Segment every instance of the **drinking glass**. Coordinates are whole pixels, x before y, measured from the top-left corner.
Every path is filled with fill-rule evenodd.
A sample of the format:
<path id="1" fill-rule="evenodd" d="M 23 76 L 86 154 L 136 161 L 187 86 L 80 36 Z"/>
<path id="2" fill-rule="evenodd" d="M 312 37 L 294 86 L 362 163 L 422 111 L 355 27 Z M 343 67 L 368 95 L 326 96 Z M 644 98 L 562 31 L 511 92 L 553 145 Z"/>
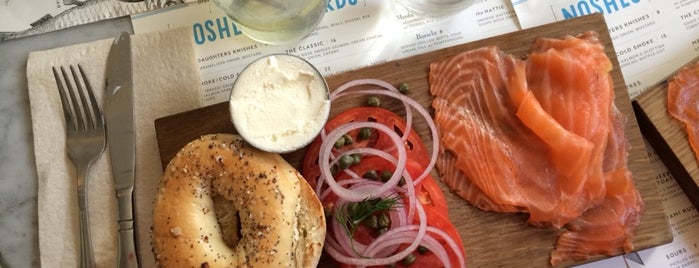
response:
<path id="1" fill-rule="evenodd" d="M 457 13 L 472 5 L 476 0 L 397 0 L 397 2 L 408 10 L 417 15 L 428 17 L 442 17 L 452 15 Z"/>
<path id="2" fill-rule="evenodd" d="M 214 3 L 239 26 L 243 33 L 252 39 L 266 44 L 277 45 L 289 44 L 300 40 L 313 31 L 320 21 L 327 9 L 327 0 L 214 0 Z"/>

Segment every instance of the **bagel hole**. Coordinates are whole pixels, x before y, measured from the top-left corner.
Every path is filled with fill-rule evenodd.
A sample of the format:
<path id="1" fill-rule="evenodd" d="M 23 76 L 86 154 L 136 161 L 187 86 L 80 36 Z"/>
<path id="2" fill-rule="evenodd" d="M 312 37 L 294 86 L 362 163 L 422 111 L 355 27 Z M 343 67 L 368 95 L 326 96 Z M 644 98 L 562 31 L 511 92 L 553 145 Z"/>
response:
<path id="1" fill-rule="evenodd" d="M 214 203 L 214 212 L 218 223 L 221 230 L 224 242 L 229 248 L 235 248 L 242 236 L 240 225 L 240 218 L 239 211 L 234 206 L 232 202 L 219 195 L 214 195 L 212 196 Z"/>

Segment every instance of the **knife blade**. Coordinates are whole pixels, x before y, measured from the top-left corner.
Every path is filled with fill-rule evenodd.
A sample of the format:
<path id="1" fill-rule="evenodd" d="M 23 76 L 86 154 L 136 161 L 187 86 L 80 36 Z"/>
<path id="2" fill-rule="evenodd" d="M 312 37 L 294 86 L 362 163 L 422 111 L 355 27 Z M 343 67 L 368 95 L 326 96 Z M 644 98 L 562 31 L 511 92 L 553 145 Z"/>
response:
<path id="1" fill-rule="evenodd" d="M 106 122 L 107 140 L 118 205 L 118 236 L 119 242 L 118 267 L 139 267 L 135 244 L 133 208 L 133 194 L 135 178 L 135 147 L 133 87 L 130 35 L 126 33 L 122 33 L 114 39 L 107 58 L 106 83 L 106 88 L 104 104 L 104 117 Z"/>

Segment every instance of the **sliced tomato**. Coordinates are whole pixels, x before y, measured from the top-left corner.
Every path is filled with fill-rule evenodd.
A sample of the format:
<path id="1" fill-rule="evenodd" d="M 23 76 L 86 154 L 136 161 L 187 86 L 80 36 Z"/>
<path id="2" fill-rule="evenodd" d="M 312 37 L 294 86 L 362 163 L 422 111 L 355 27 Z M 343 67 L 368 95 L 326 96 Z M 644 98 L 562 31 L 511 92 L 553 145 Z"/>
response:
<path id="1" fill-rule="evenodd" d="M 396 169 L 394 164 L 387 160 L 381 157 L 375 156 L 366 156 L 368 157 L 363 157 L 360 163 L 350 166 L 348 170 L 360 176 L 361 176 L 372 170 L 377 172 L 379 176 L 384 171 L 392 172 Z M 348 173 L 344 172 L 340 172 L 335 179 L 339 180 L 346 179 L 350 177 Z"/>
<path id="2" fill-rule="evenodd" d="M 389 110 L 378 107 L 354 107 L 343 112 L 334 117 L 326 123 L 325 130 L 328 132 L 340 126 L 350 122 L 375 122 L 386 126 L 394 130 L 400 137 L 405 133 L 407 125 L 406 121 L 399 115 Z M 359 130 L 355 130 L 350 134 L 354 139 L 354 144 L 346 148 L 366 147 L 389 150 L 393 146 L 393 142 L 383 133 L 379 131 L 374 131 L 370 139 L 358 139 Z M 429 155 L 422 140 L 415 131 L 410 131 L 407 139 L 404 144 L 409 155 L 413 156 L 420 164 L 427 165 L 429 162 Z"/>
<path id="3" fill-rule="evenodd" d="M 316 189 L 317 182 L 320 175 L 319 156 L 319 152 L 322 140 L 319 136 L 307 147 L 301 169 L 302 176 L 307 180 L 312 189 Z"/>
<path id="4" fill-rule="evenodd" d="M 419 184 L 415 185 L 415 193 L 420 203 L 425 206 L 431 206 L 444 215 L 448 215 L 448 208 L 445 195 L 441 190 L 435 179 L 429 173 Z M 416 162 L 409 159 L 406 163 L 406 168 L 411 177 L 416 178 L 422 174 L 425 168 Z"/>
<path id="5" fill-rule="evenodd" d="M 407 124 L 405 120 L 400 116 L 386 109 L 377 107 L 356 107 L 347 110 L 339 114 L 328 121 L 325 126 L 325 131 L 329 132 L 338 127 L 347 123 L 354 122 L 376 122 L 386 126 L 393 130 L 398 134 L 402 136 L 405 132 Z M 353 143 L 342 147 L 339 151 L 347 150 L 359 147 L 372 148 L 383 150 L 389 150 L 394 147 L 392 141 L 386 134 L 376 130 L 372 130 L 372 135 L 367 139 L 362 139 L 358 137 L 361 130 L 354 130 L 347 134 L 352 137 Z M 320 173 L 318 163 L 319 151 L 322 140 L 319 135 L 308 147 L 304 159 L 302 167 L 302 174 L 313 186 L 318 177 Z M 412 159 L 423 166 L 427 166 L 430 161 L 430 156 L 420 136 L 415 131 L 410 131 L 404 145 L 409 159 Z"/>
<path id="6" fill-rule="evenodd" d="M 421 204 L 433 207 L 439 212 L 448 217 L 448 208 L 445 195 L 441 190 L 435 179 L 430 175 L 429 175 L 421 181 L 421 183 L 416 186 L 416 193 L 417 197 Z"/>
<path id="7" fill-rule="evenodd" d="M 423 205 L 431 206 L 444 215 L 448 215 L 448 209 L 445 197 L 439 186 L 432 176 L 429 174 L 417 185 L 415 185 L 415 192 L 418 199 Z M 352 165 L 348 169 L 357 175 L 362 176 L 370 171 L 375 171 L 380 176 L 383 171 L 393 172 L 396 167 L 389 161 L 377 156 L 369 156 L 363 158 L 359 164 Z M 424 172 L 424 167 L 412 159 L 408 159 L 406 163 L 406 169 L 412 178 L 416 178 Z M 347 172 L 340 172 L 335 179 L 339 181 L 350 178 Z"/>
<path id="8" fill-rule="evenodd" d="M 455 241 L 459 249 L 463 251 L 464 247 L 461 237 L 457 229 L 449 219 L 448 216 L 429 206 L 424 206 L 427 220 L 427 225 L 434 227 L 445 232 L 451 239 Z M 452 251 L 445 239 L 440 238 L 437 236 L 433 236 L 438 240 L 447 251 L 452 265 L 452 267 L 459 267 L 458 259 L 455 252 Z M 419 258 L 414 265 L 418 264 L 419 259 L 432 259 L 439 263 L 441 263 L 434 254 L 429 252 L 423 255 L 424 258 Z M 418 265 L 412 267 L 442 267 L 440 266 L 426 266 Z M 432 262 L 428 262 L 425 264 L 434 263 Z M 464 251 L 460 253 L 465 255 Z"/>
<path id="9" fill-rule="evenodd" d="M 428 206 L 424 206 L 427 220 L 427 225 L 436 228 L 445 232 L 447 236 L 455 242 L 460 250 L 464 250 L 462 239 L 456 228 L 446 216 L 439 212 L 436 208 Z M 400 262 L 396 263 L 396 267 L 428 267 L 433 268 L 444 267 L 444 265 L 441 261 L 432 251 L 428 251 L 425 253 L 420 253 L 416 251 L 413 254 L 416 258 L 412 264 L 408 266 L 403 266 Z M 445 239 L 435 235 L 430 235 L 433 237 L 443 246 L 446 251 L 452 267 L 460 267 L 459 259 L 454 251 L 451 248 Z M 354 267 L 350 265 L 338 263 L 338 267 Z M 371 235 L 368 233 L 356 235 L 364 238 Z M 407 243 L 398 249 L 401 250 L 408 246 Z M 358 232 L 367 232 L 366 229 L 358 229 Z M 461 254 L 465 254 L 463 251 Z"/>
<path id="10" fill-rule="evenodd" d="M 448 217 L 438 211 L 434 208 L 429 206 L 424 206 L 428 226 L 434 227 L 445 232 L 447 236 L 454 240 L 460 251 L 464 249 L 462 240 L 458 231 L 448 218 Z M 429 267 L 433 268 L 444 267 L 444 265 L 438 257 L 430 250 L 425 253 L 414 252 L 415 260 L 411 265 L 407 266 L 402 265 L 400 262 L 396 264 L 396 267 Z M 452 267 L 460 267 L 459 260 L 456 254 L 451 248 L 445 239 L 437 235 L 430 235 L 434 238 L 443 246 L 448 255 Z M 399 248 L 402 249 L 408 246 L 407 244 Z M 416 218 L 416 225 L 418 220 Z M 461 254 L 465 254 L 463 251 Z"/>
<path id="11" fill-rule="evenodd" d="M 448 218 L 448 211 L 446 199 L 438 184 L 432 176 L 428 174 L 415 188 L 417 198 L 424 208 L 427 215 L 427 224 L 444 231 L 457 243 L 462 251 L 463 247 L 459 234 Z M 367 121 L 376 122 L 387 126 L 401 136 L 405 133 L 406 123 L 401 116 L 382 108 L 370 107 L 358 107 L 344 111 L 327 122 L 325 127 L 326 133 L 346 123 Z M 421 138 L 412 130 L 408 135 L 405 145 L 407 154 L 406 169 L 413 179 L 421 175 L 430 161 L 430 157 Z M 391 139 L 384 133 L 374 129 L 369 139 L 359 139 L 359 130 L 354 130 L 348 133 L 354 143 L 341 147 L 340 151 L 363 147 L 373 148 L 389 152 L 395 155 L 394 145 Z M 315 189 L 320 174 L 319 161 L 319 151 L 323 141 L 319 137 L 308 146 L 302 166 L 302 174 L 308 180 L 310 185 Z M 377 156 L 364 156 L 360 163 L 352 165 L 348 169 L 361 176 L 372 170 L 376 171 L 378 176 L 384 171 L 392 172 L 396 169 L 394 164 L 387 160 Z M 429 252 L 422 254 L 415 252 L 416 260 L 410 267 L 439 267 L 443 266 L 440 260 L 433 254 Z M 368 243 L 378 236 L 376 230 L 360 224 L 354 234 L 355 239 L 363 243 Z M 322 200 L 326 211 L 333 211 L 337 197 L 332 194 Z M 444 240 L 435 236 L 449 253 L 451 263 L 456 264 L 456 257 Z M 351 178 L 347 173 L 341 172 L 334 178 L 339 181 Z M 332 224 L 328 224 L 328 234 L 332 235 Z M 336 264 L 340 267 L 352 267 L 344 264 Z M 333 216 L 327 220 L 336 220 Z"/>

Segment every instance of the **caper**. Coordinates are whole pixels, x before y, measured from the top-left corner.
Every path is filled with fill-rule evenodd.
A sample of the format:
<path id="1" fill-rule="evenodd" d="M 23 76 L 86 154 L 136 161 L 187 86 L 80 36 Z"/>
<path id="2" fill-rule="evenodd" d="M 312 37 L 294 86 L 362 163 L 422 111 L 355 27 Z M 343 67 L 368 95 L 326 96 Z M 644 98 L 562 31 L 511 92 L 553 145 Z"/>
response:
<path id="1" fill-rule="evenodd" d="M 426 254 L 429 250 L 428 248 L 422 245 L 419 245 L 417 248 L 417 252 L 422 255 Z"/>
<path id="2" fill-rule="evenodd" d="M 342 136 L 344 139 L 344 145 L 348 145 L 353 144 L 353 138 L 347 134 L 346 134 Z"/>
<path id="3" fill-rule="evenodd" d="M 365 140 L 371 138 L 372 134 L 372 132 L 371 128 L 367 127 L 363 127 L 365 128 L 361 128 L 359 134 L 358 133 L 358 138 L 361 140 Z"/>
<path id="4" fill-rule="evenodd" d="M 377 174 L 376 170 L 368 170 L 363 176 L 363 178 L 374 180 L 378 180 L 378 172 Z"/>
<path id="5" fill-rule="evenodd" d="M 389 216 L 385 213 L 382 213 L 377 216 L 377 222 L 378 226 L 382 228 L 386 228 L 390 227 L 391 221 Z"/>
<path id="6" fill-rule="evenodd" d="M 338 149 L 345 145 L 345 137 L 344 135 L 342 136 L 335 141 L 334 146 L 334 147 Z"/>
<path id="7" fill-rule="evenodd" d="M 389 171 L 384 171 L 381 173 L 381 177 L 380 177 L 382 182 L 387 182 L 392 177 L 393 173 Z"/>
<path id="8" fill-rule="evenodd" d="M 359 203 L 355 202 L 350 202 L 347 206 L 347 214 L 350 215 L 354 215 L 356 214 L 359 207 Z"/>
<path id="9" fill-rule="evenodd" d="M 353 157 L 353 164 L 358 164 L 360 163 L 362 159 L 362 155 L 360 154 L 354 154 L 350 155 Z"/>
<path id="10" fill-rule="evenodd" d="M 409 92 L 409 84 L 405 82 L 403 82 L 399 84 L 399 91 L 403 94 L 408 94 Z"/>
<path id="11" fill-rule="evenodd" d="M 415 262 L 416 258 L 417 257 L 413 254 L 409 254 L 401 260 L 401 264 L 405 266 L 409 266 L 413 264 Z"/>
<path id="12" fill-rule="evenodd" d="M 355 159 L 352 155 L 344 154 L 346 155 L 342 155 L 339 160 L 339 168 L 341 169 L 345 169 L 349 167 L 355 163 Z"/>
<path id="13" fill-rule="evenodd" d="M 380 107 L 382 102 L 380 98 L 377 96 L 369 96 L 367 102 L 368 105 L 371 106 L 376 107 Z"/>
<path id="14" fill-rule="evenodd" d="M 364 221 L 367 226 L 375 230 L 379 228 L 378 221 L 378 217 L 374 215 L 371 215 Z"/>
<path id="15" fill-rule="evenodd" d="M 405 177 L 401 177 L 398 183 L 398 186 L 402 186 L 401 187 L 405 185 L 406 181 L 405 182 Z"/>
<path id="16" fill-rule="evenodd" d="M 337 165 L 332 165 L 330 168 L 331 174 L 334 176 L 338 174 L 338 169 Z"/>

